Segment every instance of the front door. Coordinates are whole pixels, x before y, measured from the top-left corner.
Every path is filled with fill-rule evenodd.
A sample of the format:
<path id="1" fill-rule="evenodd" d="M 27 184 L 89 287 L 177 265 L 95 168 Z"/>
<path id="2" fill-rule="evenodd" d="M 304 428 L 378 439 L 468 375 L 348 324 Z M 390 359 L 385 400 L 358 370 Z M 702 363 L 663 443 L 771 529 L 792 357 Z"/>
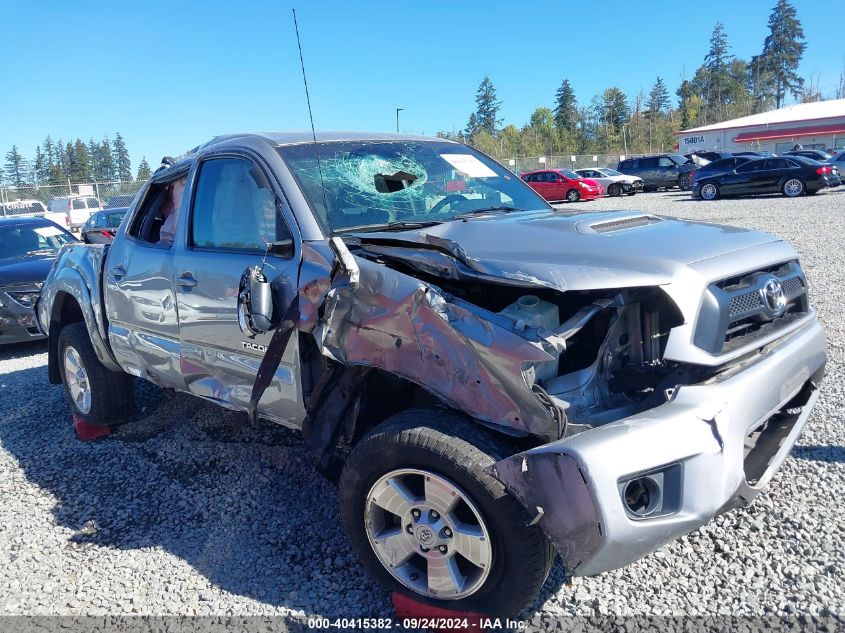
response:
<path id="1" fill-rule="evenodd" d="M 188 389 L 193 393 L 242 411 L 247 407 L 257 371 L 273 333 L 250 339 L 238 326 L 237 298 L 241 276 L 248 267 L 263 264 L 267 243 L 292 237 L 289 223 L 268 174 L 248 156 L 229 154 L 201 161 L 194 179 L 189 221 L 181 224 L 175 238 L 178 246 L 174 260 L 174 279 L 178 309 L 182 369 Z M 260 414 L 277 421 L 298 424 L 304 415 L 301 406 L 297 336 L 292 336 L 275 377 L 259 404 Z M 267 277 L 281 285 L 284 304 L 293 298 L 298 277 L 299 248 L 295 247 L 294 257 L 287 259 L 268 254 L 263 269 Z"/>

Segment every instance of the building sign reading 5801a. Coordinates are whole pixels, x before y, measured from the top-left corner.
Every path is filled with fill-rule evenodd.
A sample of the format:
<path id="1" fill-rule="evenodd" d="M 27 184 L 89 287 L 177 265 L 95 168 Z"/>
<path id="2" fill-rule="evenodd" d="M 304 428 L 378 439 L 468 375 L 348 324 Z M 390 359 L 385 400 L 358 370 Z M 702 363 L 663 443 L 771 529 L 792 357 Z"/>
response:
<path id="1" fill-rule="evenodd" d="M 704 144 L 704 136 L 694 136 L 692 137 L 684 137 L 683 141 L 685 145 L 698 144 Z"/>

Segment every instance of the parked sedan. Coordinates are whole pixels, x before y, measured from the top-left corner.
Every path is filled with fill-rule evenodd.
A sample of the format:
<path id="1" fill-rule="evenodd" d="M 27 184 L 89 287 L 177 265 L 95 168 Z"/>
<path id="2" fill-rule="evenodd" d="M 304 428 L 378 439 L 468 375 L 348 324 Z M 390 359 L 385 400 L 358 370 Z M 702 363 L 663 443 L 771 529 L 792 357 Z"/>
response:
<path id="1" fill-rule="evenodd" d="M 643 190 L 643 180 L 640 178 L 623 174 L 613 169 L 605 168 L 595 168 L 593 169 L 583 169 L 575 170 L 576 174 L 583 178 L 592 180 L 598 183 L 602 186 L 609 196 L 615 197 L 624 194 L 629 195 L 633 195 Z"/>
<path id="2" fill-rule="evenodd" d="M 789 156 L 751 160 L 731 171 L 698 178 L 692 188 L 694 196 L 707 200 L 712 200 L 722 196 L 738 196 L 780 192 L 789 197 L 796 197 L 806 193 L 814 193 L 826 187 L 836 186 L 840 183 L 839 176 L 829 164 L 823 164 L 813 160 L 798 156 Z"/>
<path id="3" fill-rule="evenodd" d="M 604 191 L 601 185 L 593 180 L 581 178 L 578 174 L 567 169 L 551 169 L 549 170 L 539 170 L 523 173 L 521 177 L 526 183 L 547 201 L 562 201 L 575 202 L 579 200 L 591 200 L 604 196 Z"/>
<path id="4" fill-rule="evenodd" d="M 93 214 L 82 228 L 81 233 L 82 240 L 86 243 L 95 244 L 101 243 L 106 244 L 111 242 L 117 229 L 120 225 L 128 210 L 127 207 L 107 209 Z"/>
<path id="5" fill-rule="evenodd" d="M 691 183 L 694 184 L 699 178 L 732 171 L 741 165 L 755 159 L 755 157 L 742 155 L 744 156 L 733 156 L 714 161 L 698 167 L 694 171 L 690 173 Z"/>
<path id="6" fill-rule="evenodd" d="M 35 322 L 34 307 L 42 286 L 61 247 L 69 243 L 78 242 L 73 235 L 49 220 L 35 217 L 20 217 L 16 218 L 0 218 L 0 345 L 35 340 L 43 337 Z"/>
<path id="7" fill-rule="evenodd" d="M 831 158 L 830 154 L 822 150 L 817 150 L 807 149 L 805 150 L 795 150 L 784 152 L 782 156 L 798 156 L 822 162 L 828 162 Z"/>

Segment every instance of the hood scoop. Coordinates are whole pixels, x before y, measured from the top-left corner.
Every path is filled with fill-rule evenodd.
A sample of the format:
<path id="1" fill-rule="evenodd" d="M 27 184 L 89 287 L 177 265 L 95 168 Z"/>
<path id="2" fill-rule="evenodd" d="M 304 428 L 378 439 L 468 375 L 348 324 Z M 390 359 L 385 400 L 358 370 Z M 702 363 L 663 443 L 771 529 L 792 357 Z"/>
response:
<path id="1" fill-rule="evenodd" d="M 599 234 L 615 232 L 655 224 L 663 221 L 661 218 L 649 215 L 638 215 L 616 219 L 590 223 L 586 222 L 579 222 L 576 229 L 579 233 L 586 234 Z"/>

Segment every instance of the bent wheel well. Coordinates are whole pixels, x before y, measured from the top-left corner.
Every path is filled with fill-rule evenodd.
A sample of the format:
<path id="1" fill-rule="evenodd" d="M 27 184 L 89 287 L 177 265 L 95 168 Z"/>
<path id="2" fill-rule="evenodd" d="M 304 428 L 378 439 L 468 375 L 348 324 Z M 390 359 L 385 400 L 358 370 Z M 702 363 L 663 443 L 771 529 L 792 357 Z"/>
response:
<path id="1" fill-rule="evenodd" d="M 48 345 L 48 379 L 51 384 L 61 384 L 62 381 L 58 363 L 58 340 L 62 329 L 72 323 L 84 321 L 84 316 L 78 303 L 73 296 L 65 292 L 58 292 L 54 300 L 49 326 Z"/>

